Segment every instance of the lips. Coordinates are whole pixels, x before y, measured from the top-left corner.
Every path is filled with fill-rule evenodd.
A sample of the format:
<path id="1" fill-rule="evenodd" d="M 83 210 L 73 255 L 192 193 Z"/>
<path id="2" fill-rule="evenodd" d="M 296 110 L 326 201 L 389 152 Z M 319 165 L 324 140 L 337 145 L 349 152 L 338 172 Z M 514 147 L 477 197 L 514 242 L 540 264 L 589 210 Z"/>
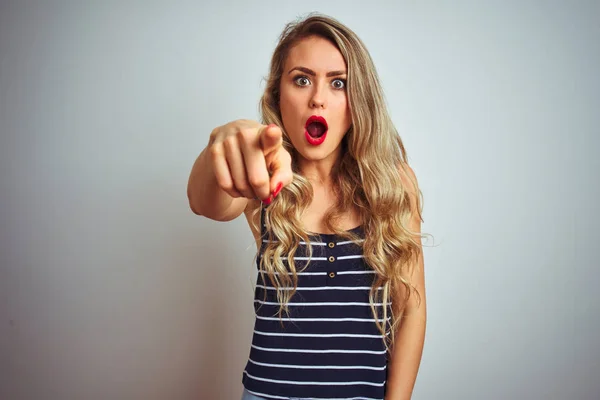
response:
<path id="1" fill-rule="evenodd" d="M 324 142 L 328 130 L 328 126 L 326 121 L 324 117 L 320 116 L 313 115 L 306 120 L 305 127 L 305 136 L 308 142 L 312 145 L 319 145 Z"/>

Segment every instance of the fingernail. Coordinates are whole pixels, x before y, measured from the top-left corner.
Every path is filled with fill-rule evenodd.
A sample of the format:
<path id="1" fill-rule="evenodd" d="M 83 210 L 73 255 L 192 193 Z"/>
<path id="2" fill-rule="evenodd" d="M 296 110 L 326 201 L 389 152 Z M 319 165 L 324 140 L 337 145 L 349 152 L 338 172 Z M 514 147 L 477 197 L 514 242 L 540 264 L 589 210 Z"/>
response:
<path id="1" fill-rule="evenodd" d="M 275 124 L 270 124 L 266 127 L 269 128 L 277 127 L 277 125 Z"/>
<path id="2" fill-rule="evenodd" d="M 272 199 L 270 195 L 269 197 L 261 201 L 266 205 L 270 205 L 272 201 Z"/>
<path id="3" fill-rule="evenodd" d="M 273 198 L 277 196 L 281 190 L 282 188 L 282 183 L 280 182 L 276 187 L 276 188 L 273 192 Z"/>

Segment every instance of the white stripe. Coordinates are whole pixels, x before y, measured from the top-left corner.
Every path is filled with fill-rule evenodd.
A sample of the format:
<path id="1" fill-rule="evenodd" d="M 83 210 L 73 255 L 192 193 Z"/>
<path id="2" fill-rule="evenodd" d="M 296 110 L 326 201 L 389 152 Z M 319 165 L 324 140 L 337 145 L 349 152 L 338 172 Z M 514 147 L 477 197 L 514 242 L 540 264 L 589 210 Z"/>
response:
<path id="1" fill-rule="evenodd" d="M 365 397 L 356 397 L 340 399 L 341 398 L 316 398 L 314 397 L 310 399 L 313 400 L 382 400 L 380 399 L 371 398 Z M 289 397 L 285 397 L 273 395 L 266 394 L 245 389 L 247 391 L 252 394 L 256 396 L 268 398 L 279 399 L 289 400 Z"/>
<path id="2" fill-rule="evenodd" d="M 257 365 L 268 367 L 290 368 L 299 369 L 361 369 L 381 371 L 385 370 L 386 366 L 381 367 L 361 366 L 344 366 L 334 365 L 322 366 L 302 365 L 274 364 L 257 362 L 249 358 L 249 361 Z"/>
<path id="3" fill-rule="evenodd" d="M 336 382 L 320 382 L 302 381 L 298 381 L 278 380 L 256 377 L 247 373 L 248 372 L 244 371 L 245 374 L 252 379 L 257 380 L 274 383 L 280 383 L 298 385 L 318 385 L 322 386 L 329 385 L 335 386 L 352 385 L 366 385 L 380 387 L 384 386 L 385 382 L 380 383 L 376 383 L 363 381 L 358 381 Z"/>
<path id="4" fill-rule="evenodd" d="M 309 291 L 324 290 L 370 290 L 372 287 L 347 287 L 329 286 L 324 287 L 298 287 L 297 290 L 305 290 Z M 268 287 L 261 285 L 256 285 L 257 288 L 261 288 L 269 290 L 277 290 L 273 287 Z M 283 290 L 291 290 L 294 288 L 287 287 L 285 288 L 280 288 Z M 383 290 L 381 287 L 376 290 Z"/>
<path id="5" fill-rule="evenodd" d="M 320 276 L 327 275 L 327 272 L 298 272 L 296 273 L 299 277 L 300 275 L 311 276 Z M 259 273 L 263 273 L 267 274 L 267 272 L 263 270 L 260 270 Z M 280 273 L 278 272 L 274 272 L 275 275 L 280 275 Z M 288 275 L 292 275 L 291 271 L 286 274 Z"/>
<path id="6" fill-rule="evenodd" d="M 291 302 L 287 304 L 290 306 L 370 306 L 370 303 L 364 302 L 346 302 L 348 303 L 340 302 L 321 302 L 301 303 Z M 270 302 L 259 300 L 254 300 L 260 304 L 273 305 L 281 305 L 277 302 Z M 374 303 L 373 306 L 382 306 L 384 303 Z M 389 303 L 390 307 L 393 303 Z"/>
<path id="7" fill-rule="evenodd" d="M 288 333 L 274 333 L 258 331 L 254 330 L 254 333 L 259 335 L 268 336 L 296 337 L 307 337 L 330 338 L 346 337 L 357 338 L 382 338 L 382 335 L 358 334 L 310 334 Z M 386 332 L 386 336 L 388 336 L 390 332 Z"/>
<path id="8" fill-rule="evenodd" d="M 298 353 L 330 353 L 353 354 L 385 354 L 386 350 L 379 351 L 361 350 L 337 350 L 333 349 L 327 350 L 321 350 L 299 349 L 271 348 L 266 348 L 257 346 L 253 344 L 250 346 L 259 350 L 273 352 Z"/>
<path id="9" fill-rule="evenodd" d="M 352 318 L 282 318 L 281 321 L 304 322 L 381 322 L 386 321 L 392 319 L 389 316 L 386 320 L 382 319 L 378 319 Z M 281 319 L 277 317 L 265 317 L 257 315 L 256 318 L 261 320 L 278 321 Z"/>
<path id="10" fill-rule="evenodd" d="M 354 241 L 344 241 L 340 242 L 335 243 L 337 246 L 355 243 Z M 327 243 L 323 242 L 310 242 L 311 245 L 320 246 L 327 246 Z M 265 243 L 279 243 L 279 241 L 278 241 L 263 239 L 262 242 Z M 300 241 L 299 244 L 303 245 L 307 245 L 307 242 L 303 241 Z M 364 239 L 359 239 L 357 242 L 359 243 L 364 242 Z"/>
<path id="11" fill-rule="evenodd" d="M 328 243 L 320 242 L 312 242 L 309 244 L 317 246 L 326 246 L 327 244 Z M 265 243 L 278 243 L 278 241 L 263 239 L 262 242 Z M 307 242 L 301 241 L 298 243 L 302 245 L 307 245 Z"/>
<path id="12" fill-rule="evenodd" d="M 337 275 L 348 275 L 369 274 L 373 274 L 376 272 L 372 270 L 370 271 L 344 271 L 336 272 Z M 297 272 L 296 274 L 299 276 L 303 275 L 308 276 L 322 276 L 327 275 L 327 272 Z M 259 273 L 263 273 L 267 274 L 267 272 L 263 270 L 259 270 Z M 274 272 L 275 275 L 279 275 L 281 273 L 277 272 Z M 292 275 L 292 273 L 288 271 L 287 275 Z M 339 259 L 342 257 L 338 258 Z"/>
<path id="13" fill-rule="evenodd" d="M 326 257 L 296 257 L 293 259 L 298 260 L 305 260 L 322 261 L 326 261 L 329 259 Z M 336 258 L 337 260 L 352 259 L 364 258 L 364 255 L 349 255 L 347 256 L 340 256 Z M 282 260 L 286 260 L 289 258 L 287 257 L 278 257 Z M 261 253 L 261 259 L 263 255 Z"/>
<path id="14" fill-rule="evenodd" d="M 326 257 L 311 257 L 313 258 L 305 257 L 294 257 L 295 260 L 306 260 L 321 261 L 325 261 L 329 259 Z M 286 260 L 289 258 L 287 257 L 278 257 L 282 260 Z M 263 258 L 263 254 L 262 255 L 261 253 L 260 258 Z"/>
<path id="15" fill-rule="evenodd" d="M 337 257 L 337 260 L 351 259 L 364 258 L 364 255 L 349 255 L 347 256 L 341 256 Z"/>
<path id="16" fill-rule="evenodd" d="M 375 272 L 374 270 L 370 270 L 368 271 L 343 271 L 337 272 L 337 275 L 345 275 L 362 274 L 374 274 Z M 337 258 L 340 259 L 341 257 Z"/>
<path id="17" fill-rule="evenodd" d="M 336 245 L 344 245 L 352 243 L 356 243 L 352 241 L 343 241 L 341 242 L 337 242 Z M 360 239 L 356 242 L 364 242 L 364 239 Z"/>

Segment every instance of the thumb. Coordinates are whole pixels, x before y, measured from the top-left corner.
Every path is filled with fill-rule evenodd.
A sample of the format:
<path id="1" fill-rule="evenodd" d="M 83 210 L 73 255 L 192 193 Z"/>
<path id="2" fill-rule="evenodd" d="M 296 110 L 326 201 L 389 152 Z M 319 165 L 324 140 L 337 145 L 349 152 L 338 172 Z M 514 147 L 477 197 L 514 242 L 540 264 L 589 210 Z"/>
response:
<path id="1" fill-rule="evenodd" d="M 294 177 L 292 167 L 291 155 L 284 149 L 280 147 L 280 150 L 273 154 L 272 158 L 269 163 L 271 174 L 270 180 L 271 190 L 275 198 L 282 188 L 292 183 Z"/>
<path id="2" fill-rule="evenodd" d="M 281 130 L 278 126 L 274 124 L 270 124 L 262 129 L 260 136 L 260 145 L 263 152 L 265 156 L 279 149 L 282 145 L 282 134 Z"/>

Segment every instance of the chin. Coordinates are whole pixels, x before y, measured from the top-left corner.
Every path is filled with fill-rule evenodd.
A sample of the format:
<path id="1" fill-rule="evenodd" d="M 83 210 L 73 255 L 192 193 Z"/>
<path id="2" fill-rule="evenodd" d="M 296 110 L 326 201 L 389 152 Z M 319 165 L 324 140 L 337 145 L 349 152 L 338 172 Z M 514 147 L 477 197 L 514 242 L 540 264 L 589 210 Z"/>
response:
<path id="1" fill-rule="evenodd" d="M 298 151 L 298 155 L 303 159 L 309 161 L 318 161 L 326 159 L 328 154 L 317 154 L 314 152 L 306 152 Z"/>
<path id="2" fill-rule="evenodd" d="M 301 148 L 295 148 L 299 156 L 305 160 L 310 161 L 319 161 L 327 159 L 331 157 L 336 151 L 336 149 L 324 148 L 325 147 L 317 148 L 313 148 L 310 146 L 305 146 Z"/>

